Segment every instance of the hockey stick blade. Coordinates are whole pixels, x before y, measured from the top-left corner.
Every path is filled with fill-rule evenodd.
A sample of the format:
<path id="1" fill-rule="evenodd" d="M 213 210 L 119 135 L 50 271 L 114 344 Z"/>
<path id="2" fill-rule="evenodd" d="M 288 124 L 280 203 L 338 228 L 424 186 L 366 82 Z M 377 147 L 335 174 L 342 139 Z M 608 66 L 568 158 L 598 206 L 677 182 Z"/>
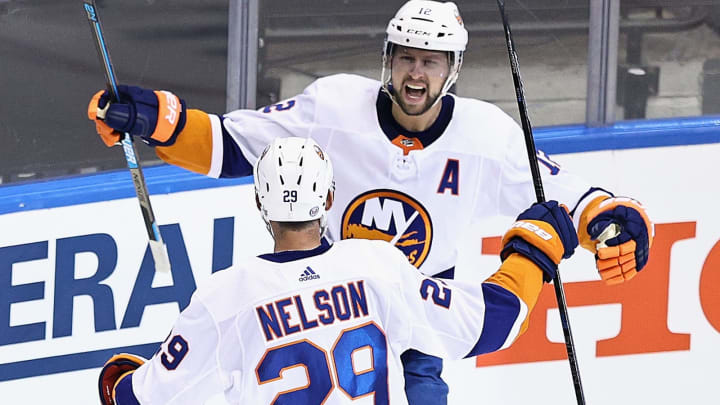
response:
<path id="1" fill-rule="evenodd" d="M 156 271 L 166 272 L 170 271 L 170 262 L 166 247 L 162 239 L 159 228 L 150 201 L 146 184 L 133 140 L 129 133 L 125 133 L 121 141 L 127 166 L 131 174 L 132 181 L 135 189 L 149 241 L 150 250 L 154 260 Z M 94 38 L 97 52 L 104 70 L 107 88 L 113 101 L 117 101 L 119 97 L 116 78 L 105 40 L 94 0 L 82 2 Z"/>
<path id="2" fill-rule="evenodd" d="M 537 158 L 537 153 L 532 132 L 532 127 L 530 121 L 524 94 L 523 83 L 520 75 L 518 59 L 507 15 L 505 11 L 505 5 L 503 0 L 496 0 L 502 20 L 513 79 L 522 127 L 524 135 L 532 178 L 536 196 L 538 202 L 544 202 L 545 199 L 541 176 L 539 170 Z M 574 388 L 578 405 L 585 405 L 585 401 L 575 349 L 572 332 L 571 331 L 565 295 L 559 271 L 557 271 L 553 281 L 554 288 L 559 311 Z"/>

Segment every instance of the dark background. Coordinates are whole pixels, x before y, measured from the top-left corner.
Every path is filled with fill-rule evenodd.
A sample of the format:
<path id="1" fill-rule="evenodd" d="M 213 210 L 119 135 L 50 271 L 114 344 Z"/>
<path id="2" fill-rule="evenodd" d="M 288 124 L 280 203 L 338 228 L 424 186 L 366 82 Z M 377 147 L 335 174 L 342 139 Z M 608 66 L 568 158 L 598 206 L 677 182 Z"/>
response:
<path id="1" fill-rule="evenodd" d="M 124 168 L 125 162 L 119 148 L 106 148 L 96 137 L 93 124 L 86 119 L 87 104 L 91 96 L 104 86 L 104 78 L 81 1 L 63 0 L 0 0 L 0 184 Z M 217 113 L 225 112 L 228 0 L 100 0 L 98 6 L 107 42 L 119 82 L 172 91 L 188 101 L 189 107 Z M 282 78 L 269 73 L 278 68 L 301 71 L 302 64 L 366 54 L 378 59 L 387 21 L 405 1 L 389 0 L 260 0 L 260 31 L 258 105 L 278 100 Z M 681 33 L 702 26 L 715 30 L 720 1 L 669 1 L 627 0 L 622 3 L 624 45 L 620 60 L 641 63 L 643 55 L 643 35 L 650 33 Z M 541 35 L 587 37 L 589 9 L 587 0 L 508 1 L 507 7 L 519 45 Z M 503 38 L 495 1 L 456 1 L 473 38 Z M 160 163 L 150 148 L 138 144 L 141 159 L 146 166 Z M 539 63 L 531 56 L 523 61 L 527 67 Z"/>

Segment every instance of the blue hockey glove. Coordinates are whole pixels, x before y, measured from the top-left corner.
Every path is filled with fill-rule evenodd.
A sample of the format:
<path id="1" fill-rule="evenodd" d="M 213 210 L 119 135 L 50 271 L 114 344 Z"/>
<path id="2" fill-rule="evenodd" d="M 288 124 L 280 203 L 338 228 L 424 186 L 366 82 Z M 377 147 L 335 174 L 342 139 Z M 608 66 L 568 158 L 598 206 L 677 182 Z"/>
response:
<path id="1" fill-rule="evenodd" d="M 543 278 L 546 283 L 555 278 L 559 262 L 564 258 L 570 258 L 578 244 L 578 238 L 567 209 L 564 205 L 560 205 L 555 201 L 549 201 L 544 203 L 536 203 L 518 216 L 517 220 L 504 236 L 502 242 L 503 248 L 500 255 L 503 261 L 513 253 L 519 253 L 534 262 L 544 273 Z"/>
<path id="2" fill-rule="evenodd" d="M 96 130 L 107 146 L 112 146 L 119 141 L 123 133 L 127 132 L 134 136 L 139 136 L 151 146 L 171 146 L 184 127 L 186 118 L 186 106 L 184 101 L 172 93 L 165 91 L 155 91 L 133 86 L 119 85 L 118 90 L 120 100 L 116 102 L 110 102 L 110 94 L 106 91 L 100 91 L 93 96 L 88 107 L 88 118 L 96 123 Z"/>
<path id="3" fill-rule="evenodd" d="M 654 235 L 653 226 L 643 206 L 637 201 L 630 198 L 620 197 L 614 197 L 605 199 L 586 210 L 587 223 L 586 232 L 590 239 L 601 243 L 590 247 L 591 251 L 595 250 L 598 271 L 602 279 L 608 284 L 618 284 L 633 278 L 647 263 Z M 610 234 L 608 239 L 601 235 L 607 228 L 617 224 L 616 230 Z"/>

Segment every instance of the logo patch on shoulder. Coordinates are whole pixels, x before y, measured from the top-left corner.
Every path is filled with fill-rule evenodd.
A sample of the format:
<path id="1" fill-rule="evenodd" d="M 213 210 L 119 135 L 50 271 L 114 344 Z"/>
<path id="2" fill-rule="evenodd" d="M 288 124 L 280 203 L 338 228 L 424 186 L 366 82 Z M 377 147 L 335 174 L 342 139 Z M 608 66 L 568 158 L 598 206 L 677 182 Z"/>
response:
<path id="1" fill-rule="evenodd" d="M 342 218 L 341 239 L 348 239 L 356 238 L 388 241 L 401 250 L 415 267 L 419 267 L 426 259 L 431 247 L 433 232 L 432 223 L 428 212 L 418 201 L 406 194 L 393 190 L 382 189 L 369 191 L 358 196 L 347 206 Z"/>

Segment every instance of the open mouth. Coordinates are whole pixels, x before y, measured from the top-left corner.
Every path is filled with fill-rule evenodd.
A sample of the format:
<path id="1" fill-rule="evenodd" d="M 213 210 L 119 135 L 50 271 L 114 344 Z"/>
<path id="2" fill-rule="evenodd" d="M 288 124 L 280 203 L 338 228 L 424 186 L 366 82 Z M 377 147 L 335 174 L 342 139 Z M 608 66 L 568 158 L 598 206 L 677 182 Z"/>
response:
<path id="1" fill-rule="evenodd" d="M 405 87 L 405 93 L 407 94 L 408 98 L 416 100 L 422 98 L 426 92 L 426 88 L 424 86 L 420 86 L 408 84 L 406 84 Z"/>

